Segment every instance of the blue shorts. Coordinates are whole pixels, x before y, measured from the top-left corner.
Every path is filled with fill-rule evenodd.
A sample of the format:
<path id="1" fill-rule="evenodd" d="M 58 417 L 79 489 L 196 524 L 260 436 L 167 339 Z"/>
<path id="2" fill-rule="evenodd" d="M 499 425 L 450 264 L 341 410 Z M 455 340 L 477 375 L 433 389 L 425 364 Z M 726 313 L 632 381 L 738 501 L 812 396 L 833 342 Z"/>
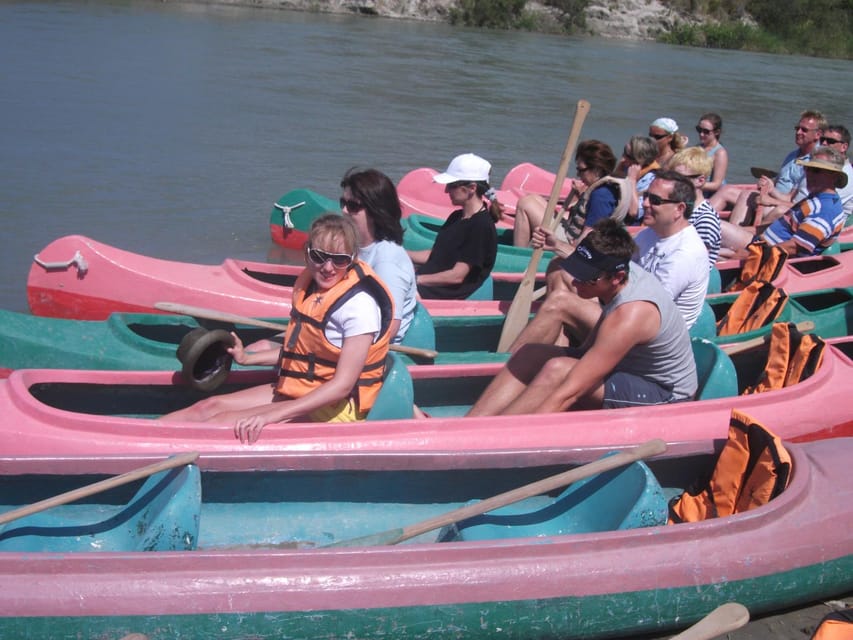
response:
<path id="1" fill-rule="evenodd" d="M 607 409 L 666 404 L 677 401 L 672 391 L 656 383 L 639 376 L 623 372 L 616 372 L 605 378 L 603 408 Z"/>

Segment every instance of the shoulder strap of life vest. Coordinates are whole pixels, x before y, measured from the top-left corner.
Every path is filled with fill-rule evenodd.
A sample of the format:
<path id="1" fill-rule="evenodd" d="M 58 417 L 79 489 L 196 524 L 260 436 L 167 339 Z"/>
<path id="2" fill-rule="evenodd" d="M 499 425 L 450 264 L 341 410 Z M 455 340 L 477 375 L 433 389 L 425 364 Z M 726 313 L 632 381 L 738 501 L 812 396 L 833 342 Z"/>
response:
<path id="1" fill-rule="evenodd" d="M 806 379 L 820 368 L 826 346 L 826 342 L 814 334 L 802 334 L 793 323 L 775 323 L 772 328 L 766 367 L 754 385 L 745 388 L 742 395 L 746 395 L 784 388 Z"/>
<path id="2" fill-rule="evenodd" d="M 850 640 L 853 636 L 853 607 L 841 610 L 831 612 L 824 616 L 810 640 Z"/>
<path id="3" fill-rule="evenodd" d="M 728 287 L 727 291 L 739 291 L 755 281 L 760 280 L 772 282 L 778 277 L 788 257 L 786 252 L 777 246 L 768 244 L 763 241 L 754 241 L 747 246 L 748 256 L 743 263 L 739 277 Z"/>
<path id="4" fill-rule="evenodd" d="M 717 323 L 717 336 L 728 336 L 744 333 L 761 327 L 777 319 L 782 312 L 788 300 L 788 294 L 782 289 L 777 288 L 771 283 L 760 279 L 751 283 L 741 291 L 721 320 Z"/>
<path id="5" fill-rule="evenodd" d="M 574 240 L 580 236 L 586 222 L 588 201 L 593 191 L 603 185 L 615 185 L 616 206 L 609 217 L 621 223 L 626 216 L 630 205 L 630 188 L 626 179 L 612 176 L 605 176 L 589 186 L 576 204 L 572 207 L 569 218 L 561 222 L 569 240 Z"/>
<path id="6" fill-rule="evenodd" d="M 698 483 L 670 502 L 670 523 L 692 522 L 744 512 L 767 503 L 780 494 L 788 485 L 791 469 L 791 457 L 778 437 L 765 427 L 739 411 L 732 410 L 728 438 L 721 451 L 710 477 Z"/>

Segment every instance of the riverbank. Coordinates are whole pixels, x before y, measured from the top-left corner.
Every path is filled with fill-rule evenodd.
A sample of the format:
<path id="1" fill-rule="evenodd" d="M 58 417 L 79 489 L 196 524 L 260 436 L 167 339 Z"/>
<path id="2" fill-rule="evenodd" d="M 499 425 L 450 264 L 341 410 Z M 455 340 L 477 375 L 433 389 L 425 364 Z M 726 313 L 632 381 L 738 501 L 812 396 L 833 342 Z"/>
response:
<path id="1" fill-rule="evenodd" d="M 449 21 L 451 8 L 457 5 L 457 0 L 164 0 L 196 3 L 281 9 L 314 12 L 377 16 L 438 22 Z M 617 3 L 607 2 L 591 2 L 585 11 L 586 34 L 594 36 L 633 40 L 652 40 L 662 33 L 668 33 L 675 25 L 687 23 L 686 19 L 656 0 L 621 0 Z M 540 31 L 562 31 L 561 12 L 538 2 L 528 0 L 525 10 L 535 16 Z"/>

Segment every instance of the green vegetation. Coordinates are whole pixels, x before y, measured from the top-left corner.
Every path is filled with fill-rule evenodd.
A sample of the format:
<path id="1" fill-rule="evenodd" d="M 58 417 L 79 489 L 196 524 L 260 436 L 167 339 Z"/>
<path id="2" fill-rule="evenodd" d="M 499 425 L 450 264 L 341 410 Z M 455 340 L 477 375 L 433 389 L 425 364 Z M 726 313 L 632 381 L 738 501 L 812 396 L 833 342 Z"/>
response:
<path id="1" fill-rule="evenodd" d="M 685 18 L 670 31 L 659 36 L 660 41 L 675 44 L 713 48 L 809 55 L 823 57 L 853 59 L 853 0 L 662 0 Z M 449 12 L 452 24 L 502 29 L 517 29 L 571 33 L 584 32 L 585 26 L 584 12 L 591 0 L 544 0 L 543 4 L 553 11 L 550 20 L 527 9 L 525 0 L 458 0 L 458 6 Z"/>
<path id="2" fill-rule="evenodd" d="M 702 16 L 709 18 L 714 22 L 697 25 L 683 24 L 658 39 L 668 43 L 717 48 L 799 54 L 835 58 L 853 58 L 853 0 L 704 0 L 669 0 L 668 5 L 684 14 L 695 17 Z"/>

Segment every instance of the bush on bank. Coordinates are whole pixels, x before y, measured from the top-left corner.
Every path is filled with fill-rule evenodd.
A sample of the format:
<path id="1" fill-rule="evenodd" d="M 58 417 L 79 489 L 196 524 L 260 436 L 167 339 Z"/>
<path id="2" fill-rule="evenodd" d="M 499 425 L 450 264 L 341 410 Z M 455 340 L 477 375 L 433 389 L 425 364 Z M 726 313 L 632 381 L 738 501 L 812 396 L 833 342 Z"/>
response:
<path id="1" fill-rule="evenodd" d="M 798 54 L 832 58 L 853 58 L 853 0 L 661 0 L 684 18 L 668 31 L 659 35 L 658 40 L 669 43 L 713 48 Z M 450 21 L 455 24 L 490 28 L 538 30 L 545 28 L 537 15 L 527 9 L 527 0 L 458 0 L 458 6 L 450 11 Z M 551 9 L 561 30 L 566 33 L 576 33 L 585 29 L 584 14 L 591 0 L 545 0 L 541 3 Z"/>

